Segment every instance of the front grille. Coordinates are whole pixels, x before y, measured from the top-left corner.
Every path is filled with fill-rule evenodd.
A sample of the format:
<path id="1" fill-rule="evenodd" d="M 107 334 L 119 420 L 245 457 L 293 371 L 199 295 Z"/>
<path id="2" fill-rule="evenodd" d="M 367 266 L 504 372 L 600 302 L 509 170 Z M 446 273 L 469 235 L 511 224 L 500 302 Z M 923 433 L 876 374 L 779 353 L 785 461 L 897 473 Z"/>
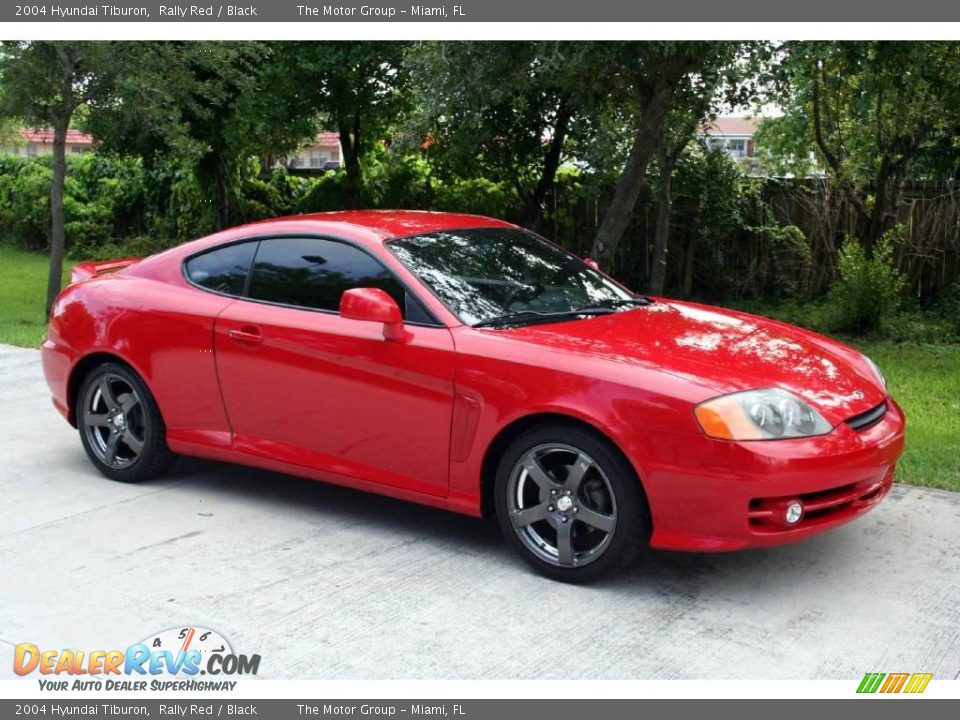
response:
<path id="1" fill-rule="evenodd" d="M 885 416 L 887 409 L 887 402 L 883 401 L 882 403 L 862 413 L 847 419 L 845 422 L 850 428 L 856 431 L 862 431 L 880 422 Z"/>

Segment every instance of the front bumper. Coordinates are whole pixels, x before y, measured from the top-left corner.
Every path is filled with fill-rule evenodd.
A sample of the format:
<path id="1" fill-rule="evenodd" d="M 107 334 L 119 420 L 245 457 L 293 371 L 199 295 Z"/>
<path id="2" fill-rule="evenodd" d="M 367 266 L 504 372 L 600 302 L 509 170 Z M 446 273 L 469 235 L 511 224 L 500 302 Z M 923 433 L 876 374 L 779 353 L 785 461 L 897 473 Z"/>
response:
<path id="1" fill-rule="evenodd" d="M 649 446 L 659 448 L 647 464 L 645 482 L 653 523 L 651 546 L 664 549 L 715 552 L 792 543 L 847 522 L 867 512 L 884 498 L 892 485 L 894 468 L 905 446 L 905 418 L 899 406 L 889 397 L 887 411 L 878 423 L 857 431 L 843 423 L 826 436 L 793 440 L 738 442 L 717 440 L 691 434 L 659 438 Z M 800 521 L 791 526 L 783 522 L 783 510 L 794 500 L 803 503 L 805 511 Z"/>

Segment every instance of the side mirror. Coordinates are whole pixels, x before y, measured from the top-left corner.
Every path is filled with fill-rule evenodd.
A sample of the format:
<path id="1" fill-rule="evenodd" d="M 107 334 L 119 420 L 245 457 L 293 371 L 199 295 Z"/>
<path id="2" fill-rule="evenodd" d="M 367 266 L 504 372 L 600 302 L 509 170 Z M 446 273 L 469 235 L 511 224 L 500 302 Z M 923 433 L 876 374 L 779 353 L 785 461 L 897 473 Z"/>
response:
<path id="1" fill-rule="evenodd" d="M 599 270 L 599 266 L 597 262 L 590 258 L 583 258 L 584 263 L 594 269 Z"/>
<path id="2" fill-rule="evenodd" d="M 354 288 L 344 292 L 341 297 L 339 309 L 340 315 L 347 319 L 382 323 L 384 338 L 388 340 L 402 340 L 404 336 L 404 325 L 401 311 L 396 301 L 384 291 L 378 288 Z"/>

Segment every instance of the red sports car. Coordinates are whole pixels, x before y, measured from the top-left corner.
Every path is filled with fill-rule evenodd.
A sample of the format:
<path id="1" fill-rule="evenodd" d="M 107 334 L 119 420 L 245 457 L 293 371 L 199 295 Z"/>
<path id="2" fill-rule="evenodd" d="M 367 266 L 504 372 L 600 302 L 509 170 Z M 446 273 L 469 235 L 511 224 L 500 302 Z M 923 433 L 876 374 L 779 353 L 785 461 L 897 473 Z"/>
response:
<path id="1" fill-rule="evenodd" d="M 79 264 L 54 308 L 41 355 L 55 406 L 78 430 L 87 455 L 104 476 L 137 482 L 161 475 L 180 454 L 230 461 L 332 482 L 477 516 L 495 514 L 508 540 L 535 569 L 559 580 L 586 580 L 631 561 L 644 546 L 692 551 L 723 551 L 796 541 L 850 520 L 876 505 L 890 489 L 894 468 L 904 446 L 904 417 L 875 365 L 858 351 L 814 333 L 747 314 L 635 294 L 574 255 L 519 227 L 495 219 L 447 213 L 357 211 L 274 219 L 228 230 L 146 258 Z"/>

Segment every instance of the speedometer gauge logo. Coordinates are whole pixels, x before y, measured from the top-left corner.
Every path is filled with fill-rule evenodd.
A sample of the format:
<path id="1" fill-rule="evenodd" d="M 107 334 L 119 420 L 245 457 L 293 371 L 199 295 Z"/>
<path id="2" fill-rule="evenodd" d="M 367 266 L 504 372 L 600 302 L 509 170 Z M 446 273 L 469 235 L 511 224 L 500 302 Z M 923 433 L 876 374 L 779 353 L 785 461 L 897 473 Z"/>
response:
<path id="1" fill-rule="evenodd" d="M 201 660 L 198 664 L 201 668 L 205 668 L 212 654 L 227 655 L 233 655 L 233 651 L 228 641 L 216 631 L 200 627 L 177 627 L 161 631 L 141 641 L 150 648 L 151 652 L 164 651 L 172 652 L 175 657 L 179 653 L 185 654 L 191 651 L 196 651 L 200 653 Z M 205 670 L 201 669 L 200 673 L 205 675 Z"/>

